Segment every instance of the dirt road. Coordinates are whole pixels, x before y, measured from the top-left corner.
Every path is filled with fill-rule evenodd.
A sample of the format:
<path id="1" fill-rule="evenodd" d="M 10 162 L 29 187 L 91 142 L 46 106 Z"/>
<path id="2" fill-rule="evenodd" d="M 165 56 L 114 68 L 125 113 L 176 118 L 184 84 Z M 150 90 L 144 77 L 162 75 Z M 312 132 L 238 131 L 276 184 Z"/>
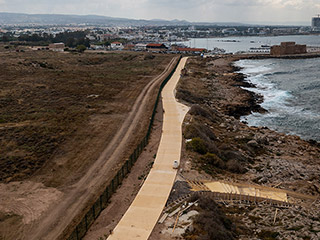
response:
<path id="1" fill-rule="evenodd" d="M 139 127 L 146 111 L 149 105 L 150 99 L 156 88 L 172 68 L 178 59 L 174 58 L 167 67 L 165 71 L 159 76 L 151 81 L 143 90 L 135 102 L 128 117 L 113 139 L 97 160 L 88 170 L 84 176 L 76 183 L 70 187 L 70 191 L 62 197 L 62 199 L 59 204 L 54 206 L 46 213 L 44 217 L 39 220 L 38 224 L 34 224 L 34 228 L 30 229 L 27 239 L 63 239 L 70 233 L 69 231 L 77 222 L 86 207 L 100 192 L 108 181 L 112 179 L 115 172 L 122 163 L 121 161 L 125 158 L 126 149 L 132 140 L 132 136 Z"/>

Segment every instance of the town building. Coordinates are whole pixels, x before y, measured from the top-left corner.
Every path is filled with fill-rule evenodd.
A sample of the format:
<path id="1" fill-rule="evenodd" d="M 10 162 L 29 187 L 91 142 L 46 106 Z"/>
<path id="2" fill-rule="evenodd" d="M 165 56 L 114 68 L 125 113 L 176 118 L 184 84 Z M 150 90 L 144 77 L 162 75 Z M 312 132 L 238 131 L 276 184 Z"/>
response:
<path id="1" fill-rule="evenodd" d="M 318 46 L 308 46 L 307 48 L 307 52 L 310 53 L 320 53 L 320 47 Z"/>
<path id="2" fill-rule="evenodd" d="M 133 44 L 128 44 L 124 46 L 123 50 L 127 50 L 131 51 L 135 49 L 135 45 Z"/>
<path id="3" fill-rule="evenodd" d="M 173 49 L 175 50 L 173 51 L 177 51 L 178 53 L 199 54 L 206 52 L 206 49 L 204 48 L 191 48 L 181 47 L 177 47 Z"/>
<path id="4" fill-rule="evenodd" d="M 54 44 L 49 44 L 49 50 L 59 52 L 63 52 L 65 48 L 65 44 L 63 43 L 52 43 Z"/>
<path id="5" fill-rule="evenodd" d="M 320 15 L 317 16 L 319 17 L 316 17 L 312 18 L 312 28 L 315 29 L 320 29 Z"/>
<path id="6" fill-rule="evenodd" d="M 122 43 L 120 42 L 112 42 L 110 46 L 112 48 L 110 49 L 117 50 L 122 50 L 124 48 Z"/>
<path id="7" fill-rule="evenodd" d="M 271 51 L 270 54 L 273 55 L 287 55 L 298 54 L 302 54 L 307 53 L 307 46 L 305 45 L 301 45 L 297 44 L 294 42 L 283 42 L 279 45 L 275 45 L 271 47 Z"/>
<path id="8" fill-rule="evenodd" d="M 151 43 L 149 44 L 147 44 L 146 49 L 149 51 L 154 52 L 158 52 L 167 51 L 167 47 L 163 44 Z"/>
<path id="9" fill-rule="evenodd" d="M 135 45 L 135 50 L 138 51 L 146 51 L 147 47 L 147 44 L 141 43 L 139 43 Z"/>

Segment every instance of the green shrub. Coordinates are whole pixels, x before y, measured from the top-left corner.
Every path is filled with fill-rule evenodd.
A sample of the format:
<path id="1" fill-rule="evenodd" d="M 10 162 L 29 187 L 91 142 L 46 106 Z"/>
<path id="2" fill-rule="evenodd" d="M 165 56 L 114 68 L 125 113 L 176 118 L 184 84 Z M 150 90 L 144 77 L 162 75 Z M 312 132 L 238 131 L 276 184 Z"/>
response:
<path id="1" fill-rule="evenodd" d="M 208 164 L 212 165 L 213 166 L 221 169 L 225 169 L 226 166 L 223 160 L 220 159 L 216 154 L 210 153 L 206 153 L 202 158 L 201 156 L 201 160 Z"/>
<path id="2" fill-rule="evenodd" d="M 203 155 L 207 153 L 207 148 L 205 142 L 200 138 L 194 138 L 189 142 L 187 144 L 187 149 L 198 153 Z"/>
<path id="3" fill-rule="evenodd" d="M 77 51 L 82 53 L 83 52 L 87 49 L 86 46 L 83 45 L 79 45 L 76 47 Z"/>

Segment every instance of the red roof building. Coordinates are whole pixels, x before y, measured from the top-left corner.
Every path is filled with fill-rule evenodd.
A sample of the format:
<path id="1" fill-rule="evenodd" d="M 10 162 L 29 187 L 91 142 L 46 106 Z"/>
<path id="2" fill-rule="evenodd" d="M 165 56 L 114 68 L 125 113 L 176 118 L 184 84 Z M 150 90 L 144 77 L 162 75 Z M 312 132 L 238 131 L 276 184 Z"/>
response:
<path id="1" fill-rule="evenodd" d="M 153 49 L 166 49 L 167 48 L 164 44 L 150 43 L 151 44 L 147 44 L 146 48 L 147 46 L 147 50 L 148 48 Z"/>
<path id="2" fill-rule="evenodd" d="M 178 48 L 180 47 L 176 48 L 176 51 L 181 52 L 195 52 L 193 53 L 197 52 L 201 53 L 202 52 L 206 52 L 206 49 L 204 48 Z"/>

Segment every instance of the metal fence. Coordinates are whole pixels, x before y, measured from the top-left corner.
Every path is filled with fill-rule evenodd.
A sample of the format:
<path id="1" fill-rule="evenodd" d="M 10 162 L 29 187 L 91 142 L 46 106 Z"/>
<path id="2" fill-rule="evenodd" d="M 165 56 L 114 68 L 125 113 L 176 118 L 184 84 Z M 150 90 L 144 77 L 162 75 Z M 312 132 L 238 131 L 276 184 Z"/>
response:
<path id="1" fill-rule="evenodd" d="M 166 84 L 170 79 L 174 73 L 182 57 L 180 56 L 177 63 L 174 68 L 161 84 L 159 89 L 148 128 L 147 133 L 145 136 L 135 149 L 128 159 L 119 170 L 110 183 L 85 215 L 80 222 L 75 228 L 72 233 L 67 239 L 70 240 L 78 240 L 82 239 L 85 235 L 89 228 L 102 211 L 102 210 L 106 208 L 112 195 L 116 190 L 126 176 L 128 174 L 142 152 L 144 148 L 148 143 L 153 125 L 157 107 L 159 102 L 162 90 Z"/>

